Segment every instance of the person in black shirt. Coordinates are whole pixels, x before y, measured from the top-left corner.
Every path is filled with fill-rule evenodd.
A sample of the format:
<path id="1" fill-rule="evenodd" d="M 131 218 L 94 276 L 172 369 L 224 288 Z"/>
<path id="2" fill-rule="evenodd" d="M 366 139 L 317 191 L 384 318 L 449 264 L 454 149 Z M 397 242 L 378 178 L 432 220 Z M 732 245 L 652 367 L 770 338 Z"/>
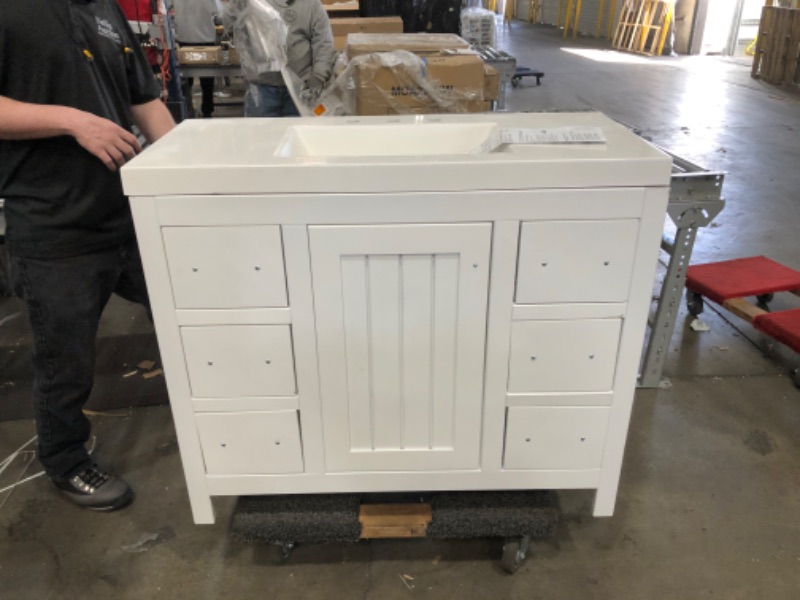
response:
<path id="1" fill-rule="evenodd" d="M 97 510 L 115 510 L 131 502 L 133 494 L 127 483 L 98 466 L 85 450 L 91 427 L 82 410 L 93 386 L 95 341 L 100 315 L 113 292 L 149 307 L 128 201 L 122 190 L 118 169 L 143 149 L 133 131 L 134 124 L 148 142 L 154 142 L 174 127 L 174 121 L 160 99 L 160 87 L 115 0 L 1 0 L 0 5 L 0 196 L 6 200 L 7 239 L 13 290 L 26 302 L 33 334 L 34 395 L 39 459 L 54 485 L 78 505 Z"/>

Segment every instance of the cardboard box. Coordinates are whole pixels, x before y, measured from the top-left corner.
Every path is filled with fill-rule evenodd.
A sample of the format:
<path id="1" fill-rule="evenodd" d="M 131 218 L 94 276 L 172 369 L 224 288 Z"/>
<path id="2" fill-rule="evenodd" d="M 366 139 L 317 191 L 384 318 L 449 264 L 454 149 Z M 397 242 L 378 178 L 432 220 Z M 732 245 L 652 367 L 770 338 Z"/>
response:
<path id="1" fill-rule="evenodd" d="M 195 65 L 208 65 L 223 64 L 223 49 L 219 46 L 182 46 L 177 50 L 178 60 L 180 64 Z"/>
<path id="2" fill-rule="evenodd" d="M 488 65 L 484 65 L 484 81 L 483 96 L 484 100 L 493 100 L 497 98 L 499 94 L 500 78 L 500 73 L 492 67 Z"/>
<path id="3" fill-rule="evenodd" d="M 359 10 L 359 4 L 358 0 L 322 0 L 323 6 L 330 17 L 339 16 L 347 17 L 354 16 L 358 16 Z"/>
<path id="4" fill-rule="evenodd" d="M 227 60 L 225 64 L 234 65 L 240 65 L 240 59 L 238 51 L 235 47 L 232 46 L 227 49 Z"/>
<path id="5" fill-rule="evenodd" d="M 469 51 L 470 46 L 466 41 L 454 34 L 426 34 L 414 33 L 406 34 L 400 33 L 394 34 L 350 33 L 347 39 L 346 53 L 348 58 L 376 52 L 388 52 L 398 50 L 406 50 L 419 55 L 441 54 L 447 52 Z"/>
<path id="6" fill-rule="evenodd" d="M 369 18 L 331 18 L 330 23 L 334 38 L 334 48 L 340 52 L 345 49 L 348 35 L 355 33 L 390 33 L 394 34 L 403 32 L 403 23 L 401 17 L 373 17 Z"/>
<path id="7" fill-rule="evenodd" d="M 357 75 L 356 112 L 360 115 L 375 115 L 415 113 L 466 112 L 478 108 L 474 101 L 484 102 L 483 95 L 485 78 L 483 61 L 475 54 L 429 56 L 425 58 L 424 73 L 426 81 L 435 82 L 437 91 L 436 99 L 422 88 L 406 66 L 386 67 L 377 62 L 367 61 L 359 67 Z"/>

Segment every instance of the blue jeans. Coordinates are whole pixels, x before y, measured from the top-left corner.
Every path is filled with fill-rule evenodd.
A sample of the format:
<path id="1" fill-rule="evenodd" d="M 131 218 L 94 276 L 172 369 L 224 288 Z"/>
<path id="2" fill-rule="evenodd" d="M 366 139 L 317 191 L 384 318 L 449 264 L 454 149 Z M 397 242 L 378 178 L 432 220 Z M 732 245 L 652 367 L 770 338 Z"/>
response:
<path id="1" fill-rule="evenodd" d="M 249 84 L 245 97 L 245 117 L 290 117 L 299 116 L 299 112 L 294 103 L 288 90 L 285 86 L 274 86 L 263 84 Z"/>
<path id="2" fill-rule="evenodd" d="M 95 340 L 101 314 L 112 294 L 116 293 L 125 299 L 143 304 L 149 312 L 149 302 L 140 258 L 136 241 L 109 249 L 69 258 L 39 259 L 11 256 L 11 281 L 14 292 L 26 302 L 33 337 L 34 396 L 39 458 L 48 476 L 60 478 L 69 477 L 91 464 L 85 445 L 90 436 L 90 423 L 82 411 L 93 387 L 95 360 Z"/>

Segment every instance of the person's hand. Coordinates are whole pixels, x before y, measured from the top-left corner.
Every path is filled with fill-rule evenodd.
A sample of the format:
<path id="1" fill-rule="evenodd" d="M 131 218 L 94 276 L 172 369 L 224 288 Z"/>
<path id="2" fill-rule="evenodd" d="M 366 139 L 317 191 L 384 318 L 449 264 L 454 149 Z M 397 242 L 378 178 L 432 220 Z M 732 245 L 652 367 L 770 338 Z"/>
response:
<path id="1" fill-rule="evenodd" d="M 301 93 L 301 96 L 306 102 L 310 106 L 318 101 L 322 93 L 325 82 L 318 75 L 311 75 L 305 82 L 304 88 Z"/>
<path id="2" fill-rule="evenodd" d="M 133 134 L 109 120 L 84 111 L 77 111 L 70 128 L 72 135 L 82 147 L 102 161 L 111 171 L 115 171 L 142 151 L 141 145 Z"/>

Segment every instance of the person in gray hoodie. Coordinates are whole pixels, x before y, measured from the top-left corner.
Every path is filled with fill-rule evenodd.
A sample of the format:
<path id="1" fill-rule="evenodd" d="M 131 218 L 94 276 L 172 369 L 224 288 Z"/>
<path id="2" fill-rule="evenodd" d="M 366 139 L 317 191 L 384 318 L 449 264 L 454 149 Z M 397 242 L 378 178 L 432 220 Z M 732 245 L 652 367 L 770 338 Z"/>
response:
<path id="1" fill-rule="evenodd" d="M 173 0 L 174 20 L 177 40 L 181 46 L 210 46 L 216 43 L 216 34 L 213 21 L 214 15 L 219 15 L 222 11 L 219 0 Z M 201 110 L 203 118 L 210 118 L 214 110 L 214 77 L 200 77 L 200 84 L 202 91 L 202 99 Z M 192 89 L 194 80 L 191 76 L 183 80 L 183 92 L 187 99 L 187 104 L 192 107 Z"/>
<path id="2" fill-rule="evenodd" d="M 302 97 L 311 102 L 318 97 L 332 73 L 336 54 L 333 45 L 333 38 L 327 13 L 320 0 L 231 0 L 224 9 L 223 18 L 226 25 L 234 24 L 234 42 L 242 55 L 256 56 L 264 51 L 264 43 L 257 41 L 258 37 L 272 37 L 275 45 L 280 44 L 288 67 L 303 83 Z M 295 116 L 299 115 L 277 63 L 279 56 L 271 56 L 272 67 L 264 69 L 265 61 L 249 60 L 243 56 L 243 73 L 249 84 L 245 100 L 245 117 L 272 117 Z M 278 31 L 259 31 L 255 36 L 251 28 L 246 40 L 236 39 L 237 31 L 245 32 L 249 29 L 241 26 L 253 13 L 251 3 L 264 2 L 277 11 L 286 27 L 286 44 L 283 50 Z M 241 48 L 242 44 L 259 48 Z M 281 53 L 276 48 L 274 55 Z"/>

